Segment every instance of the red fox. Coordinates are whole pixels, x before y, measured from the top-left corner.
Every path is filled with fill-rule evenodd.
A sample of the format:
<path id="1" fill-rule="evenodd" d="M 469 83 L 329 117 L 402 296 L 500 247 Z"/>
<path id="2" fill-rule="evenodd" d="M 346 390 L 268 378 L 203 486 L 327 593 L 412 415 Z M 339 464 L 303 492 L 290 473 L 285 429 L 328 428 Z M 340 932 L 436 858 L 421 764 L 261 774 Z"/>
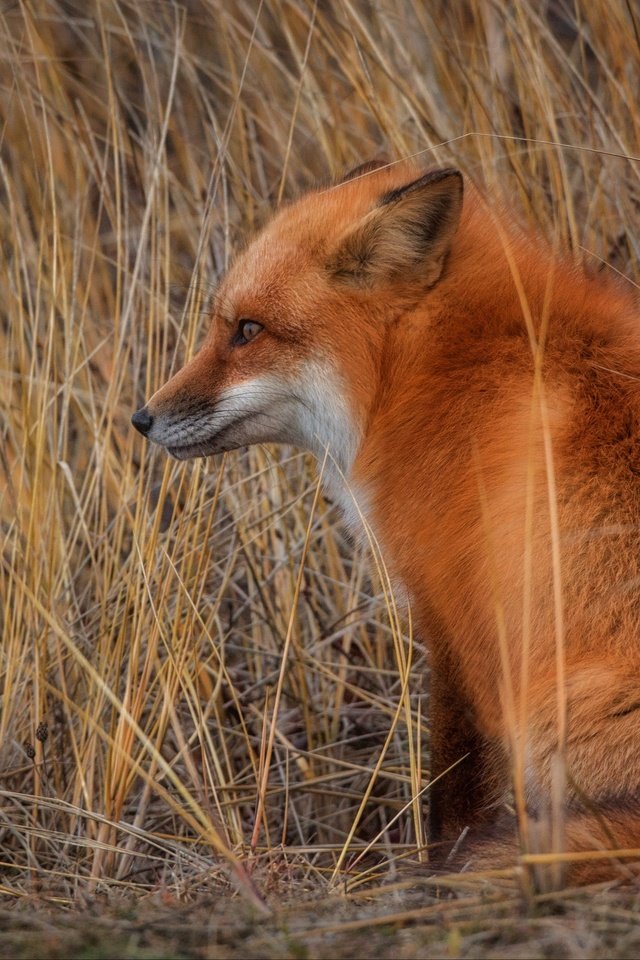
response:
<path id="1" fill-rule="evenodd" d="M 312 191 L 279 211 L 234 263 L 214 300 L 210 330 L 199 353 L 131 418 L 137 430 L 181 460 L 263 442 L 294 443 L 328 459 L 324 479 L 356 535 L 360 524 L 355 497 L 395 581 L 404 585 L 415 621 L 429 648 L 431 742 L 430 837 L 434 851 L 454 850 L 454 862 L 497 866 L 518 851 L 515 826 L 496 827 L 510 787 L 510 770 L 520 770 L 525 821 L 547 816 L 559 754 L 566 774 L 563 836 L 569 883 L 611 878 L 640 856 L 640 313 L 621 282 L 589 274 L 498 211 L 454 169 L 421 170 L 406 162 L 393 165 L 372 163 L 358 168 L 333 187 Z"/>

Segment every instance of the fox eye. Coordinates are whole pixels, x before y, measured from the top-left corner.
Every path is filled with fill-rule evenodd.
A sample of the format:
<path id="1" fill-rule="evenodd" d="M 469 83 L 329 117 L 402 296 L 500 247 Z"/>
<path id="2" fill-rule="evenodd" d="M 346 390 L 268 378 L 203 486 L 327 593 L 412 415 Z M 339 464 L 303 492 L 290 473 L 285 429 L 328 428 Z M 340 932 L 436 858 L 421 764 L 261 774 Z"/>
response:
<path id="1" fill-rule="evenodd" d="M 240 320 L 237 332 L 234 338 L 234 343 L 237 345 L 244 345 L 257 336 L 264 328 L 259 322 L 247 319 Z"/>

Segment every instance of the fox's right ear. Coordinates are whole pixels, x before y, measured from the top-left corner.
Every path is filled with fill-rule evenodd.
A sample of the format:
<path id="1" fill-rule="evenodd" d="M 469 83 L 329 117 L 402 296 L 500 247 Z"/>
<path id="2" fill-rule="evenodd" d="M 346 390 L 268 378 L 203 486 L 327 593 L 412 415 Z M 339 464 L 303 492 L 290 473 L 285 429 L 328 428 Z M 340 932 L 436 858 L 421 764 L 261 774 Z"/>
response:
<path id="1" fill-rule="evenodd" d="M 394 281 L 419 282 L 426 287 L 433 286 L 440 278 L 461 215 L 463 196 L 463 181 L 461 173 L 454 169 L 444 169 L 431 172 L 410 183 L 383 196 L 377 206 L 343 236 L 328 262 L 328 269 L 336 281 L 356 287 L 367 288 Z"/>

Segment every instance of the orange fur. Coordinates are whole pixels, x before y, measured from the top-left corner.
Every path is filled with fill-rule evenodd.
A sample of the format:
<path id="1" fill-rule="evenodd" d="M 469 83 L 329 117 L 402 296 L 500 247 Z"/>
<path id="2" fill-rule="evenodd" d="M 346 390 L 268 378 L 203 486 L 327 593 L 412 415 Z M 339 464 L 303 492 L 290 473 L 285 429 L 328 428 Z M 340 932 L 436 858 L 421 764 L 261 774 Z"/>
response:
<path id="1" fill-rule="evenodd" d="M 392 575 L 407 587 L 414 617 L 431 650 L 432 775 L 454 767 L 432 788 L 432 838 L 454 842 L 464 827 L 472 827 L 467 858 L 483 864 L 499 857 L 502 843 L 482 838 L 508 788 L 508 766 L 523 758 L 527 804 L 534 818 L 549 807 L 554 759 L 562 746 L 567 770 L 567 849 L 640 848 L 640 759 L 640 692 L 637 688 L 640 652 L 640 315 L 628 291 L 602 276 L 592 276 L 519 229 L 469 187 L 460 213 L 461 180 L 454 170 L 425 176 L 405 165 L 371 168 L 331 189 L 316 191 L 279 212 L 236 262 L 215 300 L 211 330 L 200 354 L 149 401 L 159 443 L 188 415 L 202 454 L 261 439 L 298 441 L 281 423 L 251 428 L 251 416 L 216 434 L 203 424 L 232 388 L 263 389 L 260 377 L 271 376 L 269 390 L 323 389 L 309 363 L 322 361 L 335 375 L 357 450 L 342 468 L 362 500 Z M 569 879 L 582 882 L 615 874 L 615 865 L 601 858 L 569 870 Z M 243 317 L 265 326 L 256 339 L 239 347 L 232 337 Z M 564 681 L 556 675 L 558 638 L 564 643 Z M 557 742 L 563 714 L 567 719 L 565 744 Z"/>

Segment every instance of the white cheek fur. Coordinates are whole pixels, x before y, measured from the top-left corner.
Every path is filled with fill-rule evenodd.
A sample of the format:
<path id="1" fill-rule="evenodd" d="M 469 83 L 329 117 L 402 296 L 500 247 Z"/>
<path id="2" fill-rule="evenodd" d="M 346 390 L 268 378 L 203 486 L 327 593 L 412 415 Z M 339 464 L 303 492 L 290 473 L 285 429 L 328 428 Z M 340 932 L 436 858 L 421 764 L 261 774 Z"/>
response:
<path id="1" fill-rule="evenodd" d="M 348 402 L 345 389 L 332 364 L 327 361 L 312 360 L 306 363 L 293 379 L 271 374 L 225 390 L 220 399 L 237 416 L 256 408 L 267 410 L 272 399 L 274 406 L 271 436 L 263 435 L 258 418 L 255 424 L 248 422 L 246 426 L 247 442 L 265 442 L 270 439 L 303 447 L 313 453 L 324 466 L 322 481 L 327 494 L 342 511 L 347 526 L 352 535 L 360 537 L 364 532 L 360 514 L 366 514 L 365 494 L 350 487 L 348 478 L 362 439 L 362 428 Z"/>
<path id="2" fill-rule="evenodd" d="M 321 461 L 328 449 L 329 470 L 334 463 L 345 476 L 349 474 L 361 440 L 361 429 L 347 402 L 344 389 L 330 363 L 309 360 L 294 378 L 271 373 L 225 389 L 218 398 L 216 407 L 224 412 L 224 418 L 230 423 L 253 412 L 264 415 L 253 422 L 249 419 L 243 427 L 246 444 L 271 441 L 294 444 L 309 450 Z"/>
<path id="3" fill-rule="evenodd" d="M 345 390 L 330 362 L 308 361 L 295 380 L 295 393 L 300 399 L 297 412 L 298 424 L 308 449 L 319 459 L 323 459 L 328 449 L 329 459 L 335 463 L 345 476 L 349 474 L 362 439 L 362 429 L 348 403 Z"/>
<path id="4" fill-rule="evenodd" d="M 346 484 L 362 438 L 362 429 L 347 399 L 346 391 L 332 363 L 313 359 L 304 364 L 293 377 L 272 372 L 228 387 L 220 393 L 211 409 L 198 414 L 173 417 L 169 411 L 155 418 L 148 439 L 167 446 L 206 444 L 221 431 L 227 431 L 233 446 L 243 446 L 255 443 L 274 442 L 287 443 L 301 447 L 313 453 L 321 464 L 326 459 L 323 474 L 323 484 L 328 494 L 342 509 L 351 532 L 362 529 L 362 525 L 353 494 Z M 364 505 L 360 494 L 356 494 L 361 511 Z"/>

